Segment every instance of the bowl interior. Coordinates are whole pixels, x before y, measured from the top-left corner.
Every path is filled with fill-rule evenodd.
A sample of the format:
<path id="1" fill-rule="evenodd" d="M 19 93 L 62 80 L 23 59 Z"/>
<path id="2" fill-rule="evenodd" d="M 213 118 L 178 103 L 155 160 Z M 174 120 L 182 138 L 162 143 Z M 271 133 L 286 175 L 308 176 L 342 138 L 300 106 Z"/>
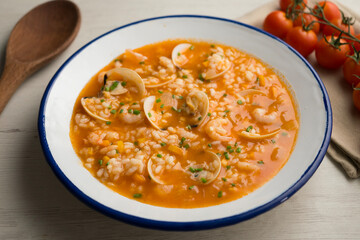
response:
<path id="1" fill-rule="evenodd" d="M 124 26 L 105 34 L 86 45 L 73 55 L 57 72 L 50 83 L 43 99 L 39 117 L 39 129 L 45 154 L 54 171 L 68 187 L 79 197 L 102 211 L 126 220 L 127 217 L 140 220 L 160 221 L 173 223 L 206 222 L 222 219 L 242 220 L 258 214 L 284 201 L 295 192 L 309 179 L 320 163 L 324 155 L 328 144 L 331 127 L 331 111 L 328 101 L 326 92 L 316 74 L 306 61 L 287 45 L 275 38 L 257 29 L 229 20 L 200 16 L 169 16 L 142 21 Z M 247 196 L 232 202 L 211 207 L 191 209 L 181 209 L 157 207 L 141 203 L 124 197 L 112 191 L 93 177 L 84 167 L 72 148 L 69 136 L 70 121 L 75 101 L 81 90 L 94 74 L 127 48 L 136 48 L 151 43 L 173 38 L 191 38 L 219 42 L 240 49 L 257 57 L 277 70 L 284 75 L 292 89 L 298 104 L 300 115 L 300 127 L 297 142 L 290 159 L 277 175 L 263 186 Z"/>

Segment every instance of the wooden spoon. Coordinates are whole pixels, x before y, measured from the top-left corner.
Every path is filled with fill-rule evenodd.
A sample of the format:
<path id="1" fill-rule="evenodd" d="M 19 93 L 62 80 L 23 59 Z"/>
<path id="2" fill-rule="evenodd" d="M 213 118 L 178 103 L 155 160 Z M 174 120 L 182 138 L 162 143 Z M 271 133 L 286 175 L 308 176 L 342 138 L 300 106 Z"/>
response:
<path id="1" fill-rule="evenodd" d="M 6 56 L 4 69 L 0 81 L 0 114 L 12 95 L 22 82 L 29 76 L 47 63 L 67 48 L 74 39 L 79 30 L 81 18 L 79 8 L 73 3 L 69 1 L 50 1 L 36 7 L 29 12 L 22 18 L 18 22 L 15 26 L 9 38 L 6 50 Z"/>

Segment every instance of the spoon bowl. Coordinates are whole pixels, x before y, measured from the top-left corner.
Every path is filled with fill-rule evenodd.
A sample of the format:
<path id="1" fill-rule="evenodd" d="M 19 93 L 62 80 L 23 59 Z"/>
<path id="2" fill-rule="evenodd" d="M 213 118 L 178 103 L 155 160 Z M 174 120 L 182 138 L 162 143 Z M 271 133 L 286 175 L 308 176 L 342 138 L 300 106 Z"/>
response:
<path id="1" fill-rule="evenodd" d="M 11 33 L 7 44 L 6 53 L 5 66 L 0 81 L 0 114 L 4 108 L 6 104 L 19 85 L 29 76 L 58 55 L 67 48 L 74 39 L 79 31 L 81 19 L 79 8 L 73 2 L 67 1 L 49 1 L 34 8 L 18 21 Z"/>

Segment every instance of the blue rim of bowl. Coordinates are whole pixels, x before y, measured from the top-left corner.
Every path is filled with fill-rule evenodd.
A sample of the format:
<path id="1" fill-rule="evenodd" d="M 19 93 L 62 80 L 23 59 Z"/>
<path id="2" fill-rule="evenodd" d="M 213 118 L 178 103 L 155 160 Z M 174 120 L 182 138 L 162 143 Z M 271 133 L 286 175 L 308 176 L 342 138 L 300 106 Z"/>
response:
<path id="1" fill-rule="evenodd" d="M 45 91 L 41 101 L 38 118 L 38 129 L 42 148 L 47 161 L 55 174 L 68 190 L 88 206 L 108 216 L 128 223 L 143 227 L 167 230 L 180 230 L 184 231 L 193 230 L 209 229 L 233 224 L 247 220 L 263 213 L 275 207 L 288 199 L 306 183 L 314 173 L 321 163 L 326 153 L 330 140 L 332 129 L 332 112 L 329 98 L 326 90 L 322 82 L 317 74 L 310 64 L 296 50 L 280 39 L 260 29 L 234 20 L 204 15 L 169 15 L 151 18 L 130 23 L 114 29 L 107 32 L 90 41 L 78 50 L 70 57 L 64 63 L 55 74 L 49 83 Z M 286 46 L 298 57 L 302 60 L 312 73 L 322 91 L 324 104 L 327 115 L 325 134 L 322 144 L 317 155 L 312 163 L 297 182 L 293 184 L 290 188 L 269 202 L 263 205 L 243 213 L 228 217 L 203 221 L 183 222 L 174 222 L 153 220 L 130 215 L 117 211 L 106 206 L 89 197 L 73 184 L 66 176 L 59 167 L 51 154 L 46 137 L 45 124 L 45 117 L 44 112 L 49 94 L 53 85 L 61 71 L 68 65 L 70 61 L 87 47 L 99 39 L 113 32 L 127 27 L 145 22 L 167 18 L 197 18 L 217 20 L 235 24 L 251 29 L 277 40 Z"/>

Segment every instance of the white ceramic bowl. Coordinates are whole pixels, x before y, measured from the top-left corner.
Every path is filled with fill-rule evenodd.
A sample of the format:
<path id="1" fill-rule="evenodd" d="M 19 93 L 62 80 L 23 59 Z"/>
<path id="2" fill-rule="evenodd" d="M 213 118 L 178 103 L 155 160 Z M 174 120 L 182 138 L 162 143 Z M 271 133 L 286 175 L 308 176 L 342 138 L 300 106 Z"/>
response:
<path id="1" fill-rule="evenodd" d="M 135 22 L 115 29 L 91 41 L 71 56 L 54 75 L 45 92 L 40 107 L 38 125 L 42 147 L 48 162 L 57 176 L 71 192 L 88 205 L 112 217 L 137 225 L 155 228 L 183 230 L 202 229 L 217 227 L 235 223 L 258 215 L 285 201 L 308 181 L 322 161 L 330 140 L 332 125 L 332 117 L 330 104 L 325 88 L 316 73 L 306 60 L 292 48 L 277 38 L 253 27 L 231 20 L 205 16 L 180 15 L 159 17 Z M 182 209 L 158 207 L 145 204 L 123 197 L 103 185 L 86 170 L 72 148 L 69 136 L 70 121 L 75 100 L 84 86 L 94 74 L 127 48 L 133 49 L 151 43 L 174 38 L 194 38 L 215 41 L 238 48 L 256 56 L 275 68 L 286 77 L 295 94 L 300 113 L 300 127 L 296 146 L 288 162 L 273 179 L 252 193 L 238 200 L 212 207 L 189 209 Z"/>

